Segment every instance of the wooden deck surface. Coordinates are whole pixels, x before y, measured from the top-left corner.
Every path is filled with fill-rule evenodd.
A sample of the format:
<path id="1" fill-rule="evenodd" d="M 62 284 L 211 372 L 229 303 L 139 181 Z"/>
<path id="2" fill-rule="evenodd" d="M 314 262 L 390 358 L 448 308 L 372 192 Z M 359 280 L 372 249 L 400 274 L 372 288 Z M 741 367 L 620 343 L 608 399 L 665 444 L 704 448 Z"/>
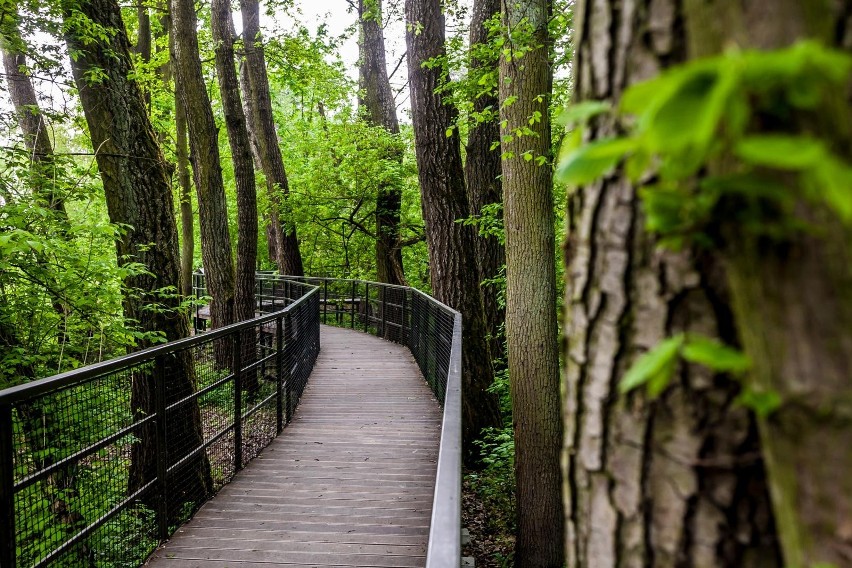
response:
<path id="1" fill-rule="evenodd" d="M 242 568 L 278 565 L 313 567 L 327 566 L 400 567 L 424 566 L 440 436 L 441 410 L 406 348 L 362 333 L 322 326 L 320 355 L 294 419 L 281 435 L 212 499 L 149 560 L 149 566 L 168 568 Z"/>

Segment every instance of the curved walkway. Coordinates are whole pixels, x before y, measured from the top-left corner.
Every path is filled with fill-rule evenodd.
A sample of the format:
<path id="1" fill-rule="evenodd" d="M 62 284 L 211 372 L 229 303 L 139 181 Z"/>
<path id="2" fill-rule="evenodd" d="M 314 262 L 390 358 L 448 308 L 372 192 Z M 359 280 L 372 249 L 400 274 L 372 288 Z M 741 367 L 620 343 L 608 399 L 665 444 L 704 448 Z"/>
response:
<path id="1" fill-rule="evenodd" d="M 322 326 L 321 352 L 293 421 L 277 439 L 151 557 L 148 565 L 165 568 L 237 568 L 281 566 L 319 566 L 407 567 L 425 566 L 425 561 L 441 425 L 441 410 L 407 348 L 359 332 Z"/>

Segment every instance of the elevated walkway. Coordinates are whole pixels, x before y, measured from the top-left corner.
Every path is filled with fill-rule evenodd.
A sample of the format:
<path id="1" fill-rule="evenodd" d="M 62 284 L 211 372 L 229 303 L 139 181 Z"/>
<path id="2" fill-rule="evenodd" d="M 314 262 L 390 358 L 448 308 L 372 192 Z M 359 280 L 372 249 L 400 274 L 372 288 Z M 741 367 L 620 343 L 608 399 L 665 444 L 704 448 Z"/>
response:
<path id="1" fill-rule="evenodd" d="M 153 555 L 149 566 L 175 568 L 193 567 L 346 566 L 425 566 L 441 426 L 441 409 L 407 348 L 357 331 L 321 326 L 321 350 L 299 406 L 285 435 L 277 438 Z"/>

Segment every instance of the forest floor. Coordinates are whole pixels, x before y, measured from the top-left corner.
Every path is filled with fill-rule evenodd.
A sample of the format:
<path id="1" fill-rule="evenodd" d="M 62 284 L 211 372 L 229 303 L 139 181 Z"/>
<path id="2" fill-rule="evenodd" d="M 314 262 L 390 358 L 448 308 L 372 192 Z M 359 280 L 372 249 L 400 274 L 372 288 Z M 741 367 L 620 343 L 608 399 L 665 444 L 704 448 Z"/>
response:
<path id="1" fill-rule="evenodd" d="M 513 566 L 514 549 L 513 511 L 507 510 L 506 501 L 510 503 L 509 510 L 513 504 L 514 495 L 494 492 L 494 484 L 490 479 L 470 475 L 465 471 L 462 500 L 462 526 L 470 532 L 470 542 L 463 547 L 463 556 L 475 558 L 475 568 L 501 568 Z"/>

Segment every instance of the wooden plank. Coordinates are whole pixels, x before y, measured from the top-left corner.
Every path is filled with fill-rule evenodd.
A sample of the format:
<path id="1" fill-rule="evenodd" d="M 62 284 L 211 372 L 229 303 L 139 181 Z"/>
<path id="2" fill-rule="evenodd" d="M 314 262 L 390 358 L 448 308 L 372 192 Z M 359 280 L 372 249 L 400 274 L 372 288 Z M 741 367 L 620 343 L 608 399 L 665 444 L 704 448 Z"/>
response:
<path id="1" fill-rule="evenodd" d="M 359 332 L 322 326 L 322 350 L 291 425 L 257 459 L 252 462 L 148 561 L 151 566 L 174 568 L 202 567 L 337 566 L 424 567 L 442 412 L 407 349 Z"/>

